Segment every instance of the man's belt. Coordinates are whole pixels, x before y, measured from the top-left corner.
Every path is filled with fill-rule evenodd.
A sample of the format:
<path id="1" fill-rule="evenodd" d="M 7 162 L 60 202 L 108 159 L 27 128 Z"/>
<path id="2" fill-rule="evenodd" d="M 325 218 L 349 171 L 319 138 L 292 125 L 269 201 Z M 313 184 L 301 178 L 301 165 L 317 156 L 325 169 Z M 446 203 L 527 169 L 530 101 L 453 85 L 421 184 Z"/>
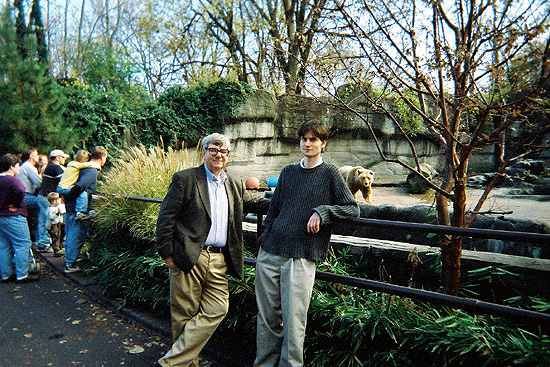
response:
<path id="1" fill-rule="evenodd" d="M 215 246 L 209 245 L 205 246 L 204 245 L 203 250 L 204 250 L 208 252 L 215 253 L 222 253 L 222 247 Z"/>

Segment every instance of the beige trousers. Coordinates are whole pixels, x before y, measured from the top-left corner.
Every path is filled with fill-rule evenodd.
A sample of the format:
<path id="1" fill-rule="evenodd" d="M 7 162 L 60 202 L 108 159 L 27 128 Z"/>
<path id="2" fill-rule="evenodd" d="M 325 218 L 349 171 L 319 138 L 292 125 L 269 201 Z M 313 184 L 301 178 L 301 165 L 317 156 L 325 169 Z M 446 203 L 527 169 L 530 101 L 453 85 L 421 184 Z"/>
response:
<path id="1" fill-rule="evenodd" d="M 176 267 L 170 271 L 171 320 L 172 324 L 173 344 L 167 354 L 157 362 L 162 366 L 199 367 L 199 354 L 227 313 L 229 296 L 228 283 L 226 275 L 227 267 L 224 255 L 202 250 L 197 263 L 187 275 Z"/>
<path id="2" fill-rule="evenodd" d="M 254 367 L 302 367 L 304 363 L 303 358 L 303 347 L 305 336 L 308 309 L 315 279 L 316 263 L 310 260 L 299 258 L 288 258 L 268 253 L 260 248 L 257 258 L 255 286 L 258 310 L 257 323 L 257 351 Z"/>

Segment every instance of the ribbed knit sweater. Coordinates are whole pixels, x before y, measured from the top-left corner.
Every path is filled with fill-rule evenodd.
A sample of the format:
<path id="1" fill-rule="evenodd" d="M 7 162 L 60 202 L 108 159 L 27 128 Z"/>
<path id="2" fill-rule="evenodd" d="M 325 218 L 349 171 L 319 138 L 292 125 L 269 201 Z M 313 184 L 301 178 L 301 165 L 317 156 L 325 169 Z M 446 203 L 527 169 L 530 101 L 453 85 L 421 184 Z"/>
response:
<path id="1" fill-rule="evenodd" d="M 266 217 L 262 233 L 258 241 L 262 249 L 269 253 L 290 258 L 304 258 L 318 262 L 323 261 L 326 257 L 334 220 L 359 217 L 359 207 L 338 170 L 334 165 L 324 163 L 311 169 L 302 168 L 299 164 L 290 165 L 283 168 Z M 314 211 L 321 216 L 321 224 L 320 231 L 314 234 L 307 232 L 307 224 Z"/>

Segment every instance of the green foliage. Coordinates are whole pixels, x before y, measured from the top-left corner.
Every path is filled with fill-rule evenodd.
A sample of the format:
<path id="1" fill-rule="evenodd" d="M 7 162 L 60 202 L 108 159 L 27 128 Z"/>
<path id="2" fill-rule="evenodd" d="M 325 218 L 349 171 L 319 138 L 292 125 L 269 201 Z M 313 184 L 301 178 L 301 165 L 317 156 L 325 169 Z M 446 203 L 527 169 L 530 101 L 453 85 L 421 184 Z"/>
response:
<path id="1" fill-rule="evenodd" d="M 180 86 L 171 87 L 157 101 L 153 101 L 140 87 L 134 86 L 120 87 L 103 92 L 96 87 L 69 80 L 59 80 L 67 99 L 67 108 L 63 116 L 65 122 L 73 127 L 77 141 L 74 149 L 90 149 L 96 145 L 104 145 L 112 156 L 119 157 L 121 148 L 141 144 L 147 147 L 154 147 L 160 143 L 164 146 L 178 148 L 183 146 L 185 142 L 193 145 L 205 134 L 216 131 L 221 131 L 224 118 L 240 103 L 244 101 L 251 88 L 237 83 L 220 81 L 208 86 L 201 86 L 185 89 Z"/>
<path id="2" fill-rule="evenodd" d="M 123 306 L 127 304 L 146 304 L 154 310 L 168 312 L 169 298 L 169 282 L 168 270 L 163 261 L 157 254 L 153 247 L 144 247 L 141 240 L 136 242 L 135 238 L 120 235 L 110 237 L 108 242 L 104 237 L 94 236 L 90 241 L 90 247 L 87 254 L 82 263 L 90 279 L 103 286 L 105 292 L 115 294 L 120 297 Z"/>
<path id="3" fill-rule="evenodd" d="M 221 131 L 224 123 L 224 119 L 230 116 L 235 107 L 244 101 L 251 92 L 251 87 L 246 84 L 221 80 L 207 86 L 202 84 L 188 88 L 184 88 L 178 85 L 168 88 L 164 94 L 159 97 L 158 102 L 159 106 L 173 110 L 178 117 L 177 126 L 169 129 L 160 125 L 159 134 L 164 137 L 169 136 L 175 133 L 180 139 L 194 141 L 207 134 Z"/>
<path id="4" fill-rule="evenodd" d="M 550 339 L 545 335 L 538 335 L 528 332 L 509 323 L 489 316 L 469 315 L 459 310 L 453 310 L 443 309 L 442 314 L 434 309 L 427 313 L 417 328 L 407 330 L 402 346 L 419 350 L 430 355 L 434 360 L 434 365 L 467 365 L 494 366 L 544 366 L 550 364 Z"/>
<path id="5" fill-rule="evenodd" d="M 134 65 L 129 61 L 125 55 L 108 46 L 101 43 L 93 43 L 88 48 L 84 57 L 83 74 L 85 83 L 102 92 L 117 92 L 126 95 L 133 85 L 132 78 L 134 71 Z"/>
<path id="6" fill-rule="evenodd" d="M 423 131 L 424 127 L 423 121 L 420 115 L 416 112 L 405 102 L 403 98 L 394 93 L 388 98 L 391 103 L 391 108 L 395 115 L 396 119 L 400 122 L 401 126 L 406 133 L 412 136 L 414 136 Z M 402 94 L 418 108 L 420 108 L 420 104 L 418 100 L 418 96 L 412 91 L 403 89 Z"/>
<path id="7" fill-rule="evenodd" d="M 31 9 L 30 18 L 30 31 L 35 33 L 37 48 L 37 55 L 38 61 L 44 64 L 48 64 L 49 61 L 48 56 L 48 51 L 46 41 L 46 36 L 44 30 L 39 2 L 39 0 L 33 0 Z"/>
<path id="8" fill-rule="evenodd" d="M 67 108 L 63 116 L 66 123 L 71 125 L 74 131 L 78 132 L 79 139 L 74 149 L 90 149 L 97 145 L 105 146 L 109 151 L 111 156 L 118 157 L 120 153 L 121 147 L 126 147 L 140 142 L 140 134 L 136 135 L 135 130 L 139 130 L 139 125 L 135 122 L 141 120 L 140 116 L 148 113 L 147 107 L 153 103 L 147 96 L 138 98 L 139 91 L 132 89 L 127 90 L 128 94 L 125 95 L 115 91 L 107 92 L 100 92 L 94 88 L 75 81 L 60 80 L 59 82 L 63 87 L 64 93 L 67 98 Z"/>
<path id="9" fill-rule="evenodd" d="M 39 61 L 35 56 L 36 44 L 34 39 L 27 34 L 16 36 L 16 29 L 12 20 L 10 9 L 6 7 L 3 12 L 0 27 L 0 131 L 2 138 L 0 142 L 0 152 L 18 152 L 29 146 L 35 146 L 41 151 L 48 151 L 55 147 L 66 149 L 71 147 L 78 139 L 78 135 L 72 130 L 72 126 L 63 120 L 62 116 L 65 106 L 65 98 L 59 85 L 47 75 L 48 65 Z"/>
<path id="10" fill-rule="evenodd" d="M 137 133 L 134 136 L 138 139 L 140 143 L 146 146 L 156 146 L 160 140 L 165 147 L 179 147 L 183 142 L 191 137 L 186 131 L 182 131 L 183 123 L 175 111 L 168 107 L 164 106 L 160 106 L 155 103 L 150 103 L 143 106 L 142 110 L 136 117 L 134 129 Z"/>

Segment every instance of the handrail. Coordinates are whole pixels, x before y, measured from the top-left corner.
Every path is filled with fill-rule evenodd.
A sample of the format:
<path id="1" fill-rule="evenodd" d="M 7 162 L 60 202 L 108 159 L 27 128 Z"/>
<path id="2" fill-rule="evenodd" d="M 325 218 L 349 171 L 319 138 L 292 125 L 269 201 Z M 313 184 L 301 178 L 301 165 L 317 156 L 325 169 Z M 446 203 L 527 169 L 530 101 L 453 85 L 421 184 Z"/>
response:
<path id="1" fill-rule="evenodd" d="M 489 314 L 502 317 L 524 324 L 531 328 L 550 329 L 550 314 L 527 310 L 481 301 L 474 299 L 452 296 L 434 292 L 401 286 L 360 278 L 321 271 L 316 271 L 316 279 L 334 282 L 355 287 L 397 295 L 448 306 L 459 308 L 477 313 Z M 444 234 L 451 234 L 487 238 L 494 238 L 512 240 L 521 240 L 539 243 L 546 245 L 550 244 L 550 235 L 546 234 L 467 228 L 450 227 L 439 225 L 361 218 L 344 221 L 361 225 L 376 226 L 384 226 L 388 228 L 405 229 L 413 231 L 419 231 Z M 157 199 L 123 195 L 117 195 L 111 194 L 112 196 L 132 200 L 154 203 L 162 203 L 162 199 Z M 244 258 L 245 264 L 255 266 L 257 260 L 249 258 Z M 155 238 L 145 237 L 138 238 L 151 244 L 156 242 Z M 261 226 L 261 219 L 256 225 Z M 100 195 L 106 194 L 96 193 Z"/>
<path id="2" fill-rule="evenodd" d="M 499 230 L 474 228 L 467 228 L 439 225 L 419 223 L 361 218 L 348 220 L 348 221 L 368 226 L 383 226 L 386 228 L 404 229 L 417 232 L 426 232 L 442 234 L 448 234 L 462 236 L 467 236 L 483 238 L 488 238 L 517 241 L 524 241 L 546 245 L 550 245 L 550 234 L 546 234 L 527 232 L 523 232 Z"/>
<path id="3" fill-rule="evenodd" d="M 490 314 L 496 316 L 500 316 L 523 324 L 528 319 L 530 327 L 536 327 L 540 325 L 543 329 L 550 329 L 550 315 L 543 313 L 481 301 L 474 299 L 452 296 L 435 292 L 406 287 L 402 286 L 349 276 L 316 270 L 316 279 L 333 282 L 365 289 L 411 298 L 466 310 L 478 313 Z M 245 264 L 255 266 L 256 259 L 245 258 Z"/>
<path id="4" fill-rule="evenodd" d="M 354 223 L 366 226 L 382 226 L 386 228 L 404 229 L 410 231 L 457 235 L 467 237 L 491 238 L 504 240 L 521 241 L 546 245 L 550 245 L 550 234 L 487 229 L 473 228 L 467 228 L 439 225 L 421 223 L 396 221 L 362 218 L 343 220 L 342 222 Z M 149 198 L 143 197 L 113 194 L 109 194 L 112 196 L 130 200 L 155 203 L 162 203 L 162 199 Z M 258 225 L 261 227 L 261 218 L 259 217 Z M 98 195 L 105 195 L 107 194 L 97 192 Z"/>

